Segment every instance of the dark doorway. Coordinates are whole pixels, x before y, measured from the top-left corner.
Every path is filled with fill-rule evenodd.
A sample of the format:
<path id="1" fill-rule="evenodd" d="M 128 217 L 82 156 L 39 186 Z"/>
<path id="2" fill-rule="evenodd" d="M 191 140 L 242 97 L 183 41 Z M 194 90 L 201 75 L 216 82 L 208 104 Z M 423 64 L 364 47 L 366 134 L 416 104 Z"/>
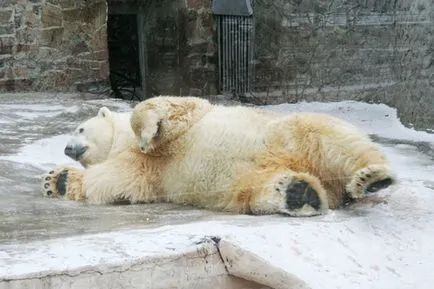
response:
<path id="1" fill-rule="evenodd" d="M 140 39 L 138 25 L 138 11 L 136 1 L 108 1 L 109 11 L 107 24 L 107 28 L 110 71 L 110 80 L 112 91 L 112 96 L 118 98 L 130 100 L 143 100 L 142 73 L 139 60 L 140 49 L 143 49 L 139 39 Z"/>

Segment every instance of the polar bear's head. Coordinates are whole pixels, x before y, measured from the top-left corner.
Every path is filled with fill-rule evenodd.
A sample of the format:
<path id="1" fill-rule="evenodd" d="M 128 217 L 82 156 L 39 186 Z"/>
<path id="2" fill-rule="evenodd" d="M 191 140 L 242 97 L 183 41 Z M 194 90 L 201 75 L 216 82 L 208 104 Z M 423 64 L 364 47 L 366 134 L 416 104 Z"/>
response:
<path id="1" fill-rule="evenodd" d="M 81 163 L 85 167 L 101 162 L 107 159 L 112 147 L 114 134 L 114 124 L 113 113 L 106 107 L 101 107 L 97 115 L 79 125 L 75 130 L 72 137 L 68 142 L 64 150 L 65 155 Z"/>

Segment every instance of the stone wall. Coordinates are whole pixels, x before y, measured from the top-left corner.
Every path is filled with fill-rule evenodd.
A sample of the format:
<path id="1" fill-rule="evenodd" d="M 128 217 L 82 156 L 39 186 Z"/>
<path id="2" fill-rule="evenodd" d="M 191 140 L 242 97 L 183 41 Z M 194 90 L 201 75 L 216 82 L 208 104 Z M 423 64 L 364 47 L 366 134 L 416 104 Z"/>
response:
<path id="1" fill-rule="evenodd" d="M 211 0 L 162 0 L 156 2 L 151 13 L 147 14 L 147 59 L 148 68 L 147 81 L 148 95 L 170 94 L 177 95 L 187 95 L 204 96 L 216 94 L 218 77 L 216 63 L 217 62 L 214 21 L 210 12 Z"/>
<path id="2" fill-rule="evenodd" d="M 434 6 L 431 0 L 253 0 L 256 27 L 254 92 L 244 99 L 257 104 L 289 102 L 304 100 L 330 101 L 348 99 L 385 103 L 397 107 L 403 122 L 414 124 L 416 128 L 429 129 L 434 127 L 434 22 Z M 107 83 L 109 72 L 107 45 L 107 0 L 1 0 L 0 5 L 0 91 L 72 91 L 89 87 L 85 84 Z M 207 96 L 218 94 L 218 69 L 215 22 L 210 10 L 211 0 L 138 0 L 138 3 L 153 3 L 149 9 L 145 8 L 146 64 L 146 78 L 147 96 L 162 94 Z"/>
<path id="3" fill-rule="evenodd" d="M 333 1 L 317 0 L 256 0 L 256 66 L 255 93 L 251 100 L 256 103 L 278 103 L 287 101 L 294 102 L 301 100 L 333 101 L 347 99 L 386 103 L 398 108 L 399 115 L 404 122 L 421 129 L 434 129 L 434 6 L 432 0 L 337 0 Z"/>
<path id="4" fill-rule="evenodd" d="M 107 80 L 109 71 L 107 59 L 106 22 L 107 4 L 104 0 L 3 0 L 0 3 L 0 91 L 74 91 L 87 84 Z"/>

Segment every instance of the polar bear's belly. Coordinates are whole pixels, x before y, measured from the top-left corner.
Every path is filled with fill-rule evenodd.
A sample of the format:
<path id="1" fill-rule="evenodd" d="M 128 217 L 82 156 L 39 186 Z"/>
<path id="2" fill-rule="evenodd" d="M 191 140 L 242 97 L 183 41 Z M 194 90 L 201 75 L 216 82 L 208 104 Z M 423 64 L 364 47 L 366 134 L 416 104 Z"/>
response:
<path id="1" fill-rule="evenodd" d="M 243 108 L 226 108 L 210 112 L 185 136 L 183 141 L 187 146 L 184 155 L 178 160 L 174 160 L 166 169 L 163 178 L 163 187 L 167 197 L 171 202 L 196 204 L 205 207 L 215 206 L 226 193 L 230 192 L 233 182 L 237 175 L 247 170 L 253 165 L 254 157 L 265 149 L 264 133 L 265 129 L 265 120 L 260 118 L 253 112 L 247 111 Z"/>

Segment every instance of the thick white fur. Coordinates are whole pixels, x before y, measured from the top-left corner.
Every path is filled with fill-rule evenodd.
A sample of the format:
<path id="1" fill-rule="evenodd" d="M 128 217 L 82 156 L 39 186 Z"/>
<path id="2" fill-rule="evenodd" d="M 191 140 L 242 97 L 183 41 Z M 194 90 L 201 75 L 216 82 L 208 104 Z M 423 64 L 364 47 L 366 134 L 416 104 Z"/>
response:
<path id="1" fill-rule="evenodd" d="M 255 214 L 286 213 L 293 215 L 313 215 L 311 206 L 290 213 L 285 206 L 285 187 L 293 181 L 300 180 L 308 182 L 317 192 L 321 201 L 320 211 L 338 207 L 342 202 L 346 187 L 351 186 L 360 170 L 372 168 L 379 171 L 378 175 L 391 176 L 391 172 L 383 155 L 366 135 L 353 126 L 336 118 L 321 114 L 301 113 L 285 116 L 245 107 L 228 107 L 212 105 L 202 99 L 188 98 L 183 110 L 177 112 L 189 121 L 194 114 L 194 121 L 181 125 L 174 138 L 170 133 L 176 130 L 176 123 L 167 122 L 172 117 L 168 109 L 173 100 L 178 106 L 183 98 L 158 97 L 146 101 L 134 109 L 131 124 L 139 144 L 113 158 L 82 171 L 74 171 L 69 180 L 70 191 L 66 193 L 69 199 L 81 199 L 76 195 L 82 195 L 89 203 L 104 204 L 120 199 L 126 199 L 136 202 L 162 201 L 193 205 L 213 209 Z M 160 133 L 158 141 L 149 145 L 155 134 L 157 123 L 163 124 L 163 130 L 168 134 Z M 144 140 L 147 125 L 152 127 Z M 147 144 L 143 153 L 139 148 Z M 158 110 L 149 114 L 149 109 Z M 189 106 L 191 101 L 197 106 Z"/>
<path id="2" fill-rule="evenodd" d="M 121 152 L 125 151 L 130 148 L 135 141 L 134 134 L 130 126 L 130 119 L 131 113 L 127 112 L 119 113 L 111 111 L 106 107 L 99 108 L 98 115 L 82 123 L 76 128 L 66 146 L 80 146 L 88 148 L 80 162 L 85 167 L 99 163 L 116 156 Z"/>

